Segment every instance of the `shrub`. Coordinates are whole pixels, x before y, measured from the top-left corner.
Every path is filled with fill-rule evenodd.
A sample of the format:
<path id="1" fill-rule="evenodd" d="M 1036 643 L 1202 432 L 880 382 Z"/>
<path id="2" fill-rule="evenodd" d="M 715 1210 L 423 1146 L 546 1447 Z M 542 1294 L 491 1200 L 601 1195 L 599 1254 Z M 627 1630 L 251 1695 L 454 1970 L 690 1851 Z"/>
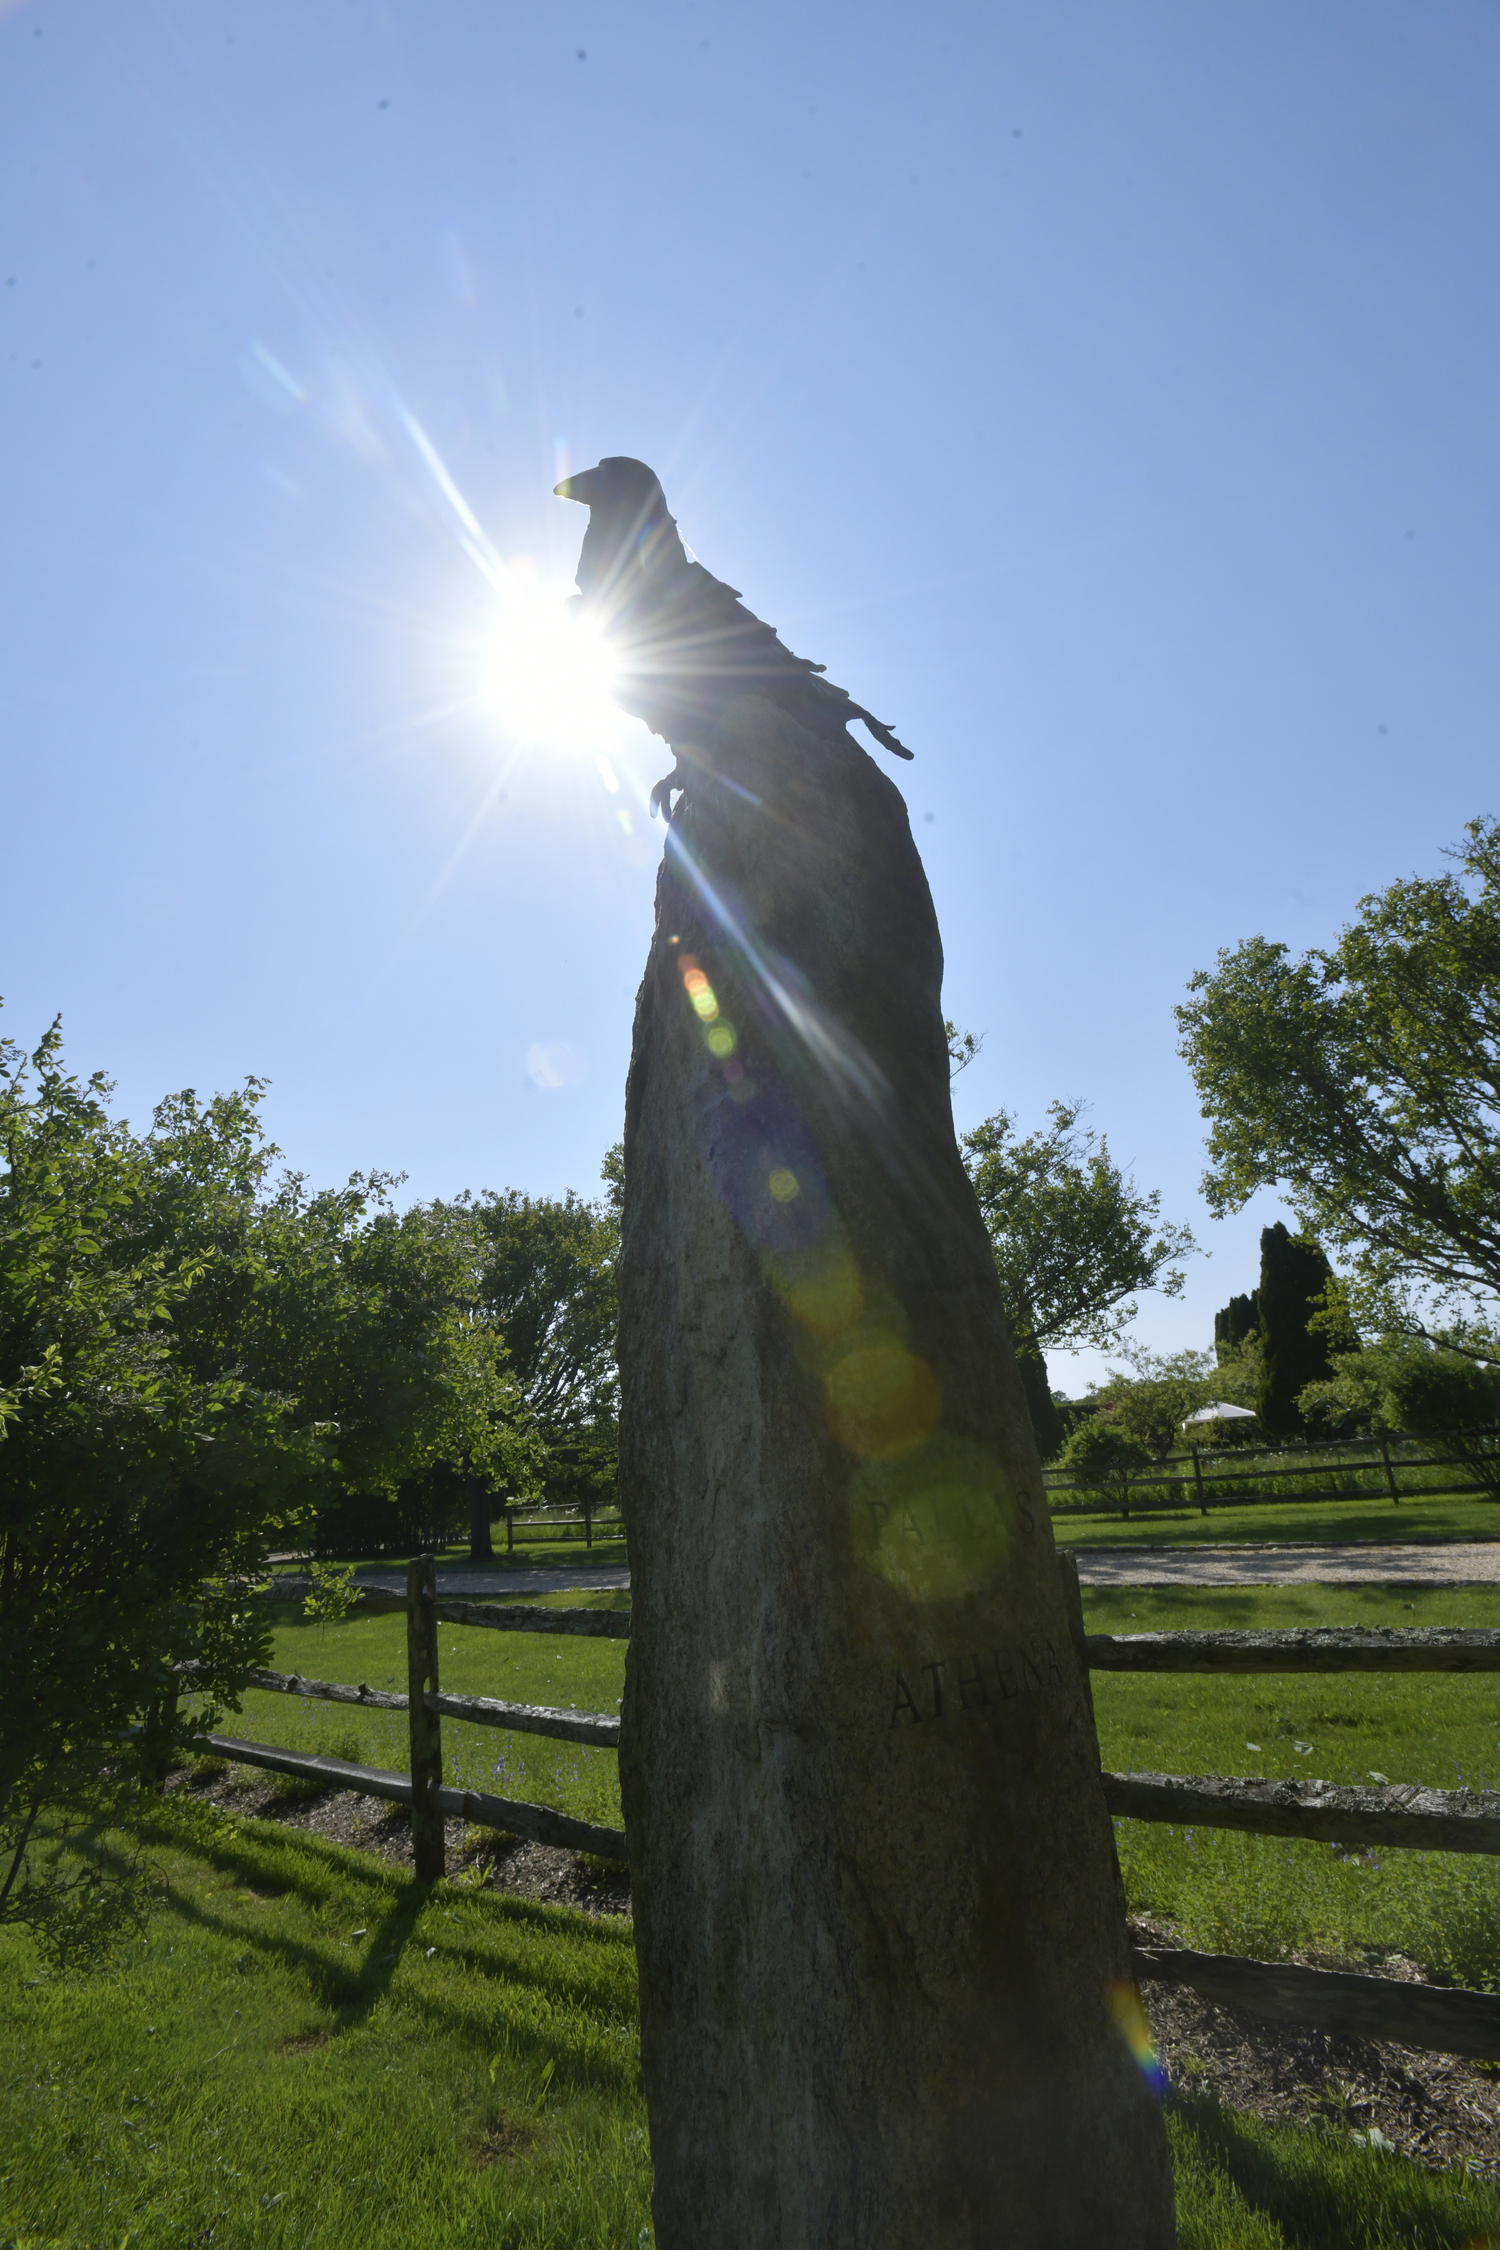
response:
<path id="1" fill-rule="evenodd" d="M 1500 1419 L 1500 1383 L 1494 1371 L 1455 1352 L 1418 1348 L 1396 1362 L 1386 1378 L 1382 1403 L 1393 1427 L 1421 1433 L 1451 1432 L 1485 1427 Z"/>
<path id="2" fill-rule="evenodd" d="M 1123 1483 L 1126 1478 L 1149 1465 L 1151 1456 L 1142 1442 L 1102 1414 L 1081 1423 L 1068 1438 L 1057 1464 L 1080 1483 L 1100 1489 Z"/>

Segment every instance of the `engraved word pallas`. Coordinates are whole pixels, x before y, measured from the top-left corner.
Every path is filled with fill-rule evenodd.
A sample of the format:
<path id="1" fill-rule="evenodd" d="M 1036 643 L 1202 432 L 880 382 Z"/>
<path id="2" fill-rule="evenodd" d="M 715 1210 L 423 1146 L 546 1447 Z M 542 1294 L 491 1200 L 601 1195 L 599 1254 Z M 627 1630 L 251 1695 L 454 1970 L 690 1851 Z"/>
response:
<path id="1" fill-rule="evenodd" d="M 960 1597 L 999 1584 L 1013 1537 L 1034 1533 L 1035 1517 L 1024 1501 L 1013 1498 L 1002 1470 L 989 1450 L 951 1432 L 938 1431 L 899 1457 L 863 1461 L 848 1484 L 852 1546 L 868 1567 L 906 1597 L 923 1602 Z"/>

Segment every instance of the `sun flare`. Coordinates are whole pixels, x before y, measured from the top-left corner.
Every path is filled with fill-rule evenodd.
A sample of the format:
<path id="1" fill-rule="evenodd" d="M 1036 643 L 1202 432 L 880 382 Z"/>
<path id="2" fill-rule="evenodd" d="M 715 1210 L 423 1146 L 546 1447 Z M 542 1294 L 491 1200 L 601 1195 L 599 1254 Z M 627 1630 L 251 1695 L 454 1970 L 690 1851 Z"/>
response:
<path id="1" fill-rule="evenodd" d="M 608 690 L 615 666 L 597 630 L 566 606 L 571 589 L 543 582 L 528 557 L 508 563 L 500 583 L 498 612 L 483 654 L 483 702 L 503 735 L 513 742 L 557 750 L 583 748 L 595 754 L 617 732 L 621 715 Z"/>

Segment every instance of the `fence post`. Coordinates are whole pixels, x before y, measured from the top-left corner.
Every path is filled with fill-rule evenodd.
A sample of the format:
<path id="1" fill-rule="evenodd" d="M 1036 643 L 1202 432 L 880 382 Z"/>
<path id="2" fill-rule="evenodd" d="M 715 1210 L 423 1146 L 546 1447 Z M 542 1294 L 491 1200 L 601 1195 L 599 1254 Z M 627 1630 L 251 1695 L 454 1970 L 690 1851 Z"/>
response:
<path id="1" fill-rule="evenodd" d="M 514 1544 L 514 1528 L 513 1511 L 508 1504 L 505 1511 L 507 1534 L 507 1553 L 513 1552 Z"/>
<path id="2" fill-rule="evenodd" d="M 1123 1520 L 1129 1522 L 1129 1507 L 1128 1503 L 1129 1487 L 1129 1474 L 1127 1469 L 1122 1476 L 1122 1514 Z"/>
<path id="3" fill-rule="evenodd" d="M 1399 1492 L 1390 1456 L 1386 1433 L 1382 1430 L 1378 1434 L 1378 1441 L 1385 1468 L 1386 1475 L 1393 1503 L 1399 1506 Z"/>
<path id="4" fill-rule="evenodd" d="M 1086 1642 L 1086 1633 L 1081 1602 L 1081 1592 L 1076 1555 L 1066 1549 L 1058 1549 L 1058 1556 L 1070 1637 L 1081 1675 L 1085 1702 L 1092 1723 L 1095 1717 Z"/>
<path id="5" fill-rule="evenodd" d="M 592 1542 L 592 1511 L 590 1502 L 586 1497 L 583 1504 L 584 1510 L 586 1541 L 586 1548 L 591 1548 Z"/>
<path id="6" fill-rule="evenodd" d="M 441 1721 L 426 1705 L 425 1694 L 439 1692 L 435 1559 L 431 1555 L 410 1561 L 407 1576 L 407 1624 L 410 1766 L 412 1785 L 412 1824 L 415 1871 L 420 1880 L 433 1883 L 445 1874 L 445 1831 L 442 1811 L 431 1801 L 430 1790 L 442 1781 Z"/>
<path id="7" fill-rule="evenodd" d="M 1207 1517 L 1208 1509 L 1206 1501 L 1198 1447 L 1195 1442 L 1191 1449 L 1196 1490 L 1201 1514 Z"/>

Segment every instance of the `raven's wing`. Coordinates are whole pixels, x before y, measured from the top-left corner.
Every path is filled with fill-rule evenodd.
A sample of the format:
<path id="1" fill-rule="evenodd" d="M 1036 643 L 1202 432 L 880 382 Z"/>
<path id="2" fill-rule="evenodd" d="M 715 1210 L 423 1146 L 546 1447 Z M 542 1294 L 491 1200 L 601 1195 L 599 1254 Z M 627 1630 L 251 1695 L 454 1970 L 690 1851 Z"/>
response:
<path id="1" fill-rule="evenodd" d="M 853 718 L 862 720 L 882 746 L 904 760 L 913 756 L 888 728 L 841 688 L 821 677 L 826 667 L 791 653 L 772 627 L 748 611 L 738 593 L 694 561 L 675 596 L 659 614 L 666 631 L 657 655 L 683 675 L 717 680 L 725 691 L 752 685 L 783 704 L 791 715 L 823 732 L 841 732 Z"/>

